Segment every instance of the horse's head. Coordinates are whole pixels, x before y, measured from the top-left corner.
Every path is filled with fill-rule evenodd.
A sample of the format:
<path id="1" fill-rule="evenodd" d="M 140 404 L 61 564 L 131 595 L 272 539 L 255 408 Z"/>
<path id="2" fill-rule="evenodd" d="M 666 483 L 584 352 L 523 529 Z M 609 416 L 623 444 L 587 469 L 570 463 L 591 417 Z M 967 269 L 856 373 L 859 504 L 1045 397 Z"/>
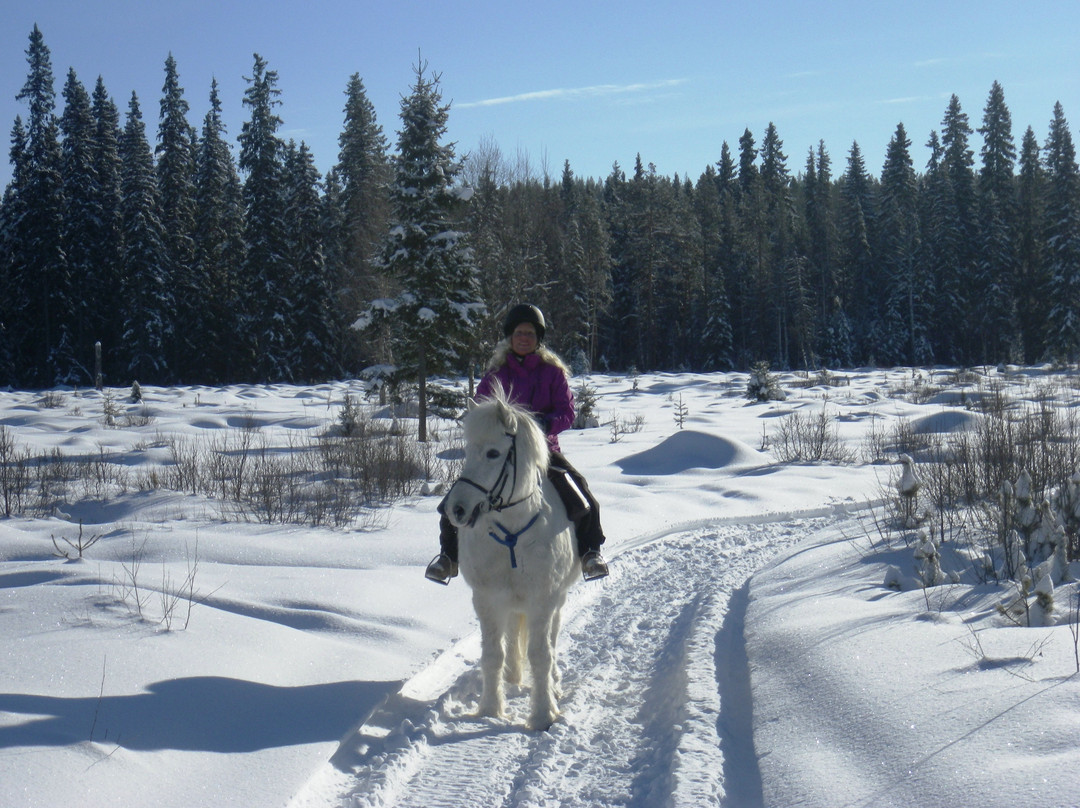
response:
<path id="1" fill-rule="evenodd" d="M 463 423 L 465 442 L 465 460 L 461 476 L 451 489 L 443 506 L 446 515 L 455 526 L 473 525 L 482 513 L 492 510 L 500 510 L 527 499 L 536 492 L 549 463 L 549 454 L 544 434 L 530 414 L 509 402 L 501 389 L 496 389 L 493 397 L 479 401 L 469 400 Z"/>

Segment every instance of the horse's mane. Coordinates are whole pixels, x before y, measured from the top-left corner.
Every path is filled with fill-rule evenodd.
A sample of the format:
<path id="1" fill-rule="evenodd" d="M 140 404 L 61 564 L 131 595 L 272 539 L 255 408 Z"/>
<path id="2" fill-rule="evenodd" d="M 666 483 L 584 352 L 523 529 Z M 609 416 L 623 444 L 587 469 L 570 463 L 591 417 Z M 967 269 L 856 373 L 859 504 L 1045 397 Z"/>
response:
<path id="1" fill-rule="evenodd" d="M 505 338 L 497 343 L 491 360 L 488 366 L 488 372 L 495 372 L 506 363 L 511 349 L 511 338 Z M 559 368 L 569 380 L 571 374 L 570 370 L 559 355 L 542 344 L 537 347 L 536 352 L 543 362 Z"/>
<path id="2" fill-rule="evenodd" d="M 531 413 L 509 400 L 506 392 L 496 379 L 489 395 L 476 401 L 475 406 L 467 412 L 465 422 L 467 442 L 478 430 L 481 435 L 499 431 L 516 435 L 519 460 L 536 465 L 545 475 L 549 464 L 550 454 L 545 435 Z"/>

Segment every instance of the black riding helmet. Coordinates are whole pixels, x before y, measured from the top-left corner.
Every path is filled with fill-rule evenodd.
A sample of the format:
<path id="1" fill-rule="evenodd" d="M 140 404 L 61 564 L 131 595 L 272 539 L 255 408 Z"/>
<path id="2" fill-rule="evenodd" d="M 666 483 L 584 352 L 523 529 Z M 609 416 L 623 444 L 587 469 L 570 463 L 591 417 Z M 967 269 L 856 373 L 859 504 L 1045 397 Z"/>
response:
<path id="1" fill-rule="evenodd" d="M 517 326 L 523 323 L 528 323 L 533 325 L 536 331 L 539 342 L 543 342 L 546 326 L 544 315 L 539 308 L 531 304 L 519 304 L 510 309 L 504 322 L 504 335 L 509 338 L 513 333 Z"/>

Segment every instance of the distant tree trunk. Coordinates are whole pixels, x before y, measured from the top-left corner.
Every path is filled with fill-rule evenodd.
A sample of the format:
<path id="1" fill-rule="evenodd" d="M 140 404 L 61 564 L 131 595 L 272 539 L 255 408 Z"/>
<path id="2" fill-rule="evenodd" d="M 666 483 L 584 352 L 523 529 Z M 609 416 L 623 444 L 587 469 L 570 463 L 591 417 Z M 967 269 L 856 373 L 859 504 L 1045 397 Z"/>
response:
<path id="1" fill-rule="evenodd" d="M 427 369 L 426 347 L 422 341 L 419 347 L 418 364 L 418 442 L 427 442 L 426 418 L 427 414 L 427 391 L 426 387 Z"/>

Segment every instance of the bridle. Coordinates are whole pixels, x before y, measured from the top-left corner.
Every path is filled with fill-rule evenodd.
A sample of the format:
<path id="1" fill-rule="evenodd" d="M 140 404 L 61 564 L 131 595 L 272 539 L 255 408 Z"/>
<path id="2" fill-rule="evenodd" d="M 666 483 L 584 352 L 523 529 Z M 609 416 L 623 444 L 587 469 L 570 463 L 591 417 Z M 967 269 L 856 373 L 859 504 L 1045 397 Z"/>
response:
<path id="1" fill-rule="evenodd" d="M 456 482 L 473 486 L 487 497 L 489 511 L 500 512 L 527 501 L 532 495 L 515 500 L 506 501 L 508 496 L 512 496 L 517 484 L 517 435 L 508 432 L 504 434 L 512 440 L 499 473 L 491 487 L 487 488 L 463 475 Z M 511 568 L 517 568 L 516 545 L 521 535 L 528 531 L 537 521 L 541 513 L 539 509 L 519 531 L 511 531 L 497 520 L 493 520 L 495 527 L 504 535 L 500 536 L 493 531 L 489 531 L 489 536 L 496 542 L 508 548 L 510 554 Z M 469 524 L 475 523 L 475 517 Z"/>
<path id="2" fill-rule="evenodd" d="M 515 501 L 507 501 L 505 496 L 511 496 L 517 484 L 517 456 L 516 435 L 508 432 L 504 434 L 512 440 L 499 473 L 491 487 L 487 488 L 463 475 L 459 477 L 457 482 L 467 484 L 477 489 L 486 496 L 489 509 L 493 511 L 501 511 L 526 501 L 529 497 L 524 497 Z M 507 492 L 507 483 L 510 487 Z"/>

